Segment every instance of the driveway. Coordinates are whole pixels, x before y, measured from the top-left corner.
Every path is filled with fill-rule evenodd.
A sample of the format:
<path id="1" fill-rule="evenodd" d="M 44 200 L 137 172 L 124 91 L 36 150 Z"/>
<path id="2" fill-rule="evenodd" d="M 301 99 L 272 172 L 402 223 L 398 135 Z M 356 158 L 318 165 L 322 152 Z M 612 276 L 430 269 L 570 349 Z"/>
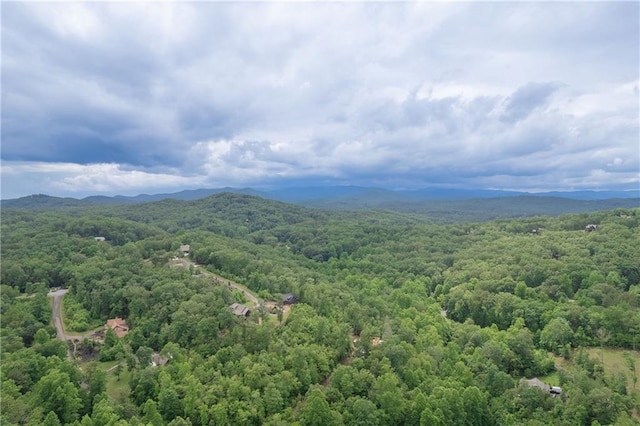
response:
<path id="1" fill-rule="evenodd" d="M 53 298 L 52 320 L 56 329 L 57 338 L 63 341 L 66 341 L 76 339 L 80 340 L 86 336 L 90 335 L 91 332 L 84 334 L 71 334 L 65 333 L 64 328 L 62 323 L 61 312 L 61 307 L 62 299 L 69 290 L 67 289 L 60 289 L 48 293 L 48 296 Z"/>

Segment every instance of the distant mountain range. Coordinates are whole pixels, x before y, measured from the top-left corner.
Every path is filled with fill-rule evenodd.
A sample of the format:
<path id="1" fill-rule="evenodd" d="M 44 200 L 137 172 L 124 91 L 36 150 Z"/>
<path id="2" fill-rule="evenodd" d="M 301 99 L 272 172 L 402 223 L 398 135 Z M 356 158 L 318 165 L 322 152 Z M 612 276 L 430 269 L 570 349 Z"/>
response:
<path id="1" fill-rule="evenodd" d="M 409 213 L 443 216 L 448 215 L 458 216 L 473 212 L 475 217 L 491 218 L 502 217 L 527 216 L 542 214 L 557 214 L 640 207 L 640 190 L 630 191 L 587 191 L 532 193 L 478 189 L 442 189 L 430 188 L 418 190 L 391 190 L 378 188 L 351 186 L 328 186 L 324 187 L 295 187 L 270 190 L 259 190 L 248 188 L 222 188 L 187 190 L 178 192 L 149 195 L 145 194 L 134 196 L 92 196 L 81 199 L 36 195 L 1 201 L 1 208 L 32 209 L 36 210 L 88 206 L 113 205 L 126 205 L 155 202 L 168 199 L 188 201 L 200 199 L 221 193 L 234 193 L 260 197 L 314 208 L 343 210 L 381 209 Z"/>

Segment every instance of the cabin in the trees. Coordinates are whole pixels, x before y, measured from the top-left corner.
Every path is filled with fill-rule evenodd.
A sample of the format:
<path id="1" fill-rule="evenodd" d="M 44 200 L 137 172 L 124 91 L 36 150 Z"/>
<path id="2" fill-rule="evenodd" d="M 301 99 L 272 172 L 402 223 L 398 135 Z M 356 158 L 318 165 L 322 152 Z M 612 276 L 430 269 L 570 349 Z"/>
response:
<path id="1" fill-rule="evenodd" d="M 587 224 L 585 228 L 585 232 L 589 232 L 596 231 L 598 225 L 594 224 Z"/>
<path id="2" fill-rule="evenodd" d="M 251 312 L 249 308 L 243 305 L 238 303 L 235 303 L 230 306 L 232 310 L 235 315 L 245 317 L 249 316 L 250 312 Z"/>
<path id="3" fill-rule="evenodd" d="M 105 331 L 109 328 L 113 330 L 115 335 L 120 338 L 125 336 L 129 332 L 129 328 L 125 320 L 121 318 L 117 317 L 116 318 L 107 320 L 107 323 L 105 327 Z"/>
<path id="4" fill-rule="evenodd" d="M 536 387 L 546 392 L 550 392 L 550 386 L 543 382 L 541 380 L 537 378 L 533 378 L 525 381 L 528 386 L 532 387 Z"/>
<path id="5" fill-rule="evenodd" d="M 561 387 L 548 385 L 537 378 L 532 378 L 534 379 L 525 380 L 526 384 L 531 387 L 536 387 L 549 394 L 554 397 L 562 393 Z"/>
<path id="6" fill-rule="evenodd" d="M 171 355 L 167 356 L 162 355 L 158 352 L 153 352 L 151 360 L 151 366 L 155 367 L 158 366 L 163 366 L 167 364 L 171 358 Z"/>
<path id="7" fill-rule="evenodd" d="M 94 237 L 94 240 L 97 242 L 105 242 L 106 240 L 106 238 L 101 236 L 96 236 L 98 237 Z"/>
<path id="8" fill-rule="evenodd" d="M 190 245 L 181 245 L 180 248 L 180 252 L 185 256 L 189 256 L 190 250 Z"/>
<path id="9" fill-rule="evenodd" d="M 297 299 L 294 294 L 290 293 L 288 293 L 283 296 L 283 304 L 293 304 L 297 303 Z"/>

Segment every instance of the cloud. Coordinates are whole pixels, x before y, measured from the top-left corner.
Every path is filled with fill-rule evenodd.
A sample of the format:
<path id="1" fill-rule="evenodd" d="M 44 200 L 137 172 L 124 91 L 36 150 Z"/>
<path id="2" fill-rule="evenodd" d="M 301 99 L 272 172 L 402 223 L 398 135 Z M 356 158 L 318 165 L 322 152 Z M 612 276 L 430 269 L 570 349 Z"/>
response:
<path id="1" fill-rule="evenodd" d="M 251 185 L 313 179 L 345 183 L 425 186 L 430 184 L 484 186 L 580 185 L 632 185 L 638 170 L 638 3 L 238 3 L 106 3 L 6 3 L 2 13 L 2 168 L 28 164 L 60 163 L 69 173 L 50 175 L 49 189 L 63 193 L 85 190 L 116 191 L 186 185 Z M 17 168 L 40 183 L 45 171 Z M 21 191 L 37 191 L 26 184 L 20 184 Z"/>
<path id="2" fill-rule="evenodd" d="M 529 116 L 534 110 L 547 106 L 550 96 L 558 89 L 559 85 L 552 83 L 530 83 L 517 89 L 505 102 L 502 120 L 512 123 L 522 120 Z"/>
<path id="3" fill-rule="evenodd" d="M 4 199 L 17 197 L 22 193 L 23 187 L 35 188 L 34 193 L 61 193 L 79 197 L 102 193 L 110 194 L 114 193 L 126 195 L 138 194 L 147 190 L 163 190 L 167 188 L 181 188 L 185 187 L 194 188 L 205 183 L 200 177 L 187 177 L 175 174 L 150 172 L 134 169 L 128 169 L 124 166 L 118 164 L 108 163 L 85 165 L 70 163 L 24 162 L 4 162 L 1 169 L 2 181 L 2 195 Z"/>

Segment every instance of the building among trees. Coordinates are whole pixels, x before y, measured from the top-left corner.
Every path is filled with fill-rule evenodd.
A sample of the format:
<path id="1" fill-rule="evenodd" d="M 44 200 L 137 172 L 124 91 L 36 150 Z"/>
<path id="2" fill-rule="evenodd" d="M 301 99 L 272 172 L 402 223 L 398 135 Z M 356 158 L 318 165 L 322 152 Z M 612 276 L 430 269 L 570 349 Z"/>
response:
<path id="1" fill-rule="evenodd" d="M 249 316 L 250 312 L 251 312 L 249 308 L 244 305 L 238 303 L 234 303 L 230 306 L 232 310 L 235 315 L 245 317 Z"/>
<path id="2" fill-rule="evenodd" d="M 125 320 L 121 318 L 117 317 L 116 318 L 107 320 L 107 323 L 104 330 L 109 329 L 109 328 L 113 330 L 115 335 L 120 338 L 124 337 L 128 332 L 129 328 Z"/>
<path id="3" fill-rule="evenodd" d="M 283 296 L 283 304 L 293 304 L 297 303 L 297 299 L 294 294 L 290 293 L 288 293 Z"/>

